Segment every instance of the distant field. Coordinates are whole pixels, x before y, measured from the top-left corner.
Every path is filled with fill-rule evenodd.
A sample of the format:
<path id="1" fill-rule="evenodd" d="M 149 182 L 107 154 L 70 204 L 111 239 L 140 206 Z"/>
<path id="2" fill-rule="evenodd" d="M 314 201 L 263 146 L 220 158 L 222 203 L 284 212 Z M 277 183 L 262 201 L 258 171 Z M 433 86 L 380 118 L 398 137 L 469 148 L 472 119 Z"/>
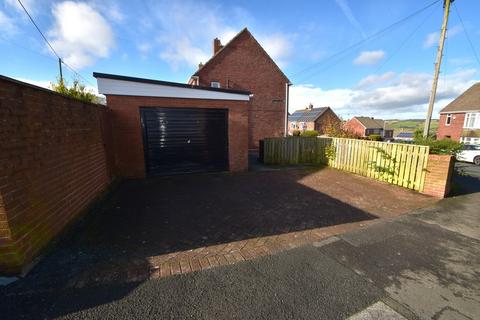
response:
<path id="1" fill-rule="evenodd" d="M 409 119 L 407 120 L 387 120 L 388 125 L 394 129 L 394 136 L 395 136 L 400 132 L 413 132 L 417 129 L 419 129 L 423 130 L 425 120 L 421 119 Z M 432 119 L 430 131 L 432 132 L 430 133 L 436 133 L 438 126 L 438 120 L 436 119 Z"/>

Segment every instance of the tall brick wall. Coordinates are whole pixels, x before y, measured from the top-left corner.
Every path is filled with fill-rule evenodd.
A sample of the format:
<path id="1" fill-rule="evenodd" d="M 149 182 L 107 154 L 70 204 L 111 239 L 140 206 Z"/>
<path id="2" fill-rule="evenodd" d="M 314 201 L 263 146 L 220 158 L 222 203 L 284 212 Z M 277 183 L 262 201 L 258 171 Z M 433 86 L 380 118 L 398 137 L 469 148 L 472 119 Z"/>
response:
<path id="1" fill-rule="evenodd" d="M 285 110 L 286 84 L 288 80 L 264 51 L 247 30 L 242 33 L 226 47 L 209 63 L 203 68 L 197 72 L 200 80 L 200 85 L 208 86 L 215 81 L 220 83 L 222 88 L 230 88 L 247 90 L 253 93 L 249 107 L 249 148 L 258 148 L 259 140 L 268 137 L 276 137 L 283 136 L 285 129 Z"/>
<path id="2" fill-rule="evenodd" d="M 460 141 L 461 135 L 463 128 L 465 117 L 465 113 L 452 113 L 451 116 L 451 121 L 450 125 L 446 125 L 446 114 L 441 114 L 439 120 L 439 126 L 437 132 L 437 139 L 443 139 L 449 137 L 454 140 Z"/>
<path id="3" fill-rule="evenodd" d="M 425 180 L 423 193 L 436 197 L 441 198 L 447 196 L 451 189 L 452 179 L 453 175 L 454 157 L 449 155 L 434 155 L 430 154 L 428 159 L 427 170 Z"/>
<path id="4" fill-rule="evenodd" d="M 25 84 L 5 77 L 0 77 L 0 272 L 13 274 L 18 273 L 71 221 L 107 187 L 112 177 L 112 172 L 107 165 L 112 162 L 112 154 L 107 152 L 111 138 L 108 134 L 109 118 L 105 107 L 68 98 L 44 89 Z"/>
<path id="5" fill-rule="evenodd" d="M 140 107 L 168 107 L 211 108 L 228 109 L 228 124 L 229 166 L 230 171 L 243 171 L 248 169 L 248 101 L 214 100 L 169 98 L 130 96 L 123 96 L 107 95 L 107 103 L 112 112 L 112 131 L 114 139 L 113 143 L 114 145 L 115 171 L 120 177 L 140 178 L 145 177 L 145 164 L 141 123 L 140 118 Z"/>

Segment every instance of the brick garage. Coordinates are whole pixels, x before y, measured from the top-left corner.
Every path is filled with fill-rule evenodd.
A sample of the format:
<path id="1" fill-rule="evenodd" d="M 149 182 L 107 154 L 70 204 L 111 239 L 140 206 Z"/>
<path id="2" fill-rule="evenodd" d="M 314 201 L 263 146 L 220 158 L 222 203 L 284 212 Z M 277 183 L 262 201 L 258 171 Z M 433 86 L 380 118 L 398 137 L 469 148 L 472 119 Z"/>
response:
<path id="1" fill-rule="evenodd" d="M 146 176 L 145 138 L 141 123 L 140 108 L 190 108 L 227 110 L 228 116 L 228 169 L 233 172 L 248 170 L 248 114 L 249 92 L 235 90 L 193 87 L 189 85 L 160 81 L 105 74 L 95 73 L 98 83 L 100 93 L 106 94 L 107 104 L 112 111 L 112 133 L 114 145 L 115 171 L 120 177 L 141 178 Z M 189 139 L 187 133 L 185 139 Z"/>
<path id="2" fill-rule="evenodd" d="M 48 90 L 26 84 L 0 75 L 0 272 L 8 274 L 19 274 L 60 231 L 106 189 L 110 182 L 113 174 L 109 167 L 112 160 L 111 155 L 108 151 L 110 144 L 108 110 L 103 106 L 83 102 L 60 95 Z"/>

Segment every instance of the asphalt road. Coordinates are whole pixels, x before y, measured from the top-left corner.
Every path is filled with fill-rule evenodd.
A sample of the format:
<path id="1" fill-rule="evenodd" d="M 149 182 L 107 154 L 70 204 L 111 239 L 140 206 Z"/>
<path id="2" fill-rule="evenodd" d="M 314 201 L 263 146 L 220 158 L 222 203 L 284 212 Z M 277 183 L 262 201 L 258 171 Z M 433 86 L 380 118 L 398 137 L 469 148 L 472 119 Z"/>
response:
<path id="1" fill-rule="evenodd" d="M 387 221 L 383 220 L 367 228 L 348 233 L 322 242 L 251 261 L 163 279 L 132 283 L 114 283 L 100 287 L 92 286 L 60 290 L 47 288 L 17 292 L 7 288 L 0 291 L 0 314 L 2 319 L 48 319 L 52 318 L 71 319 L 345 319 L 379 302 L 401 319 L 477 319 L 480 314 L 480 221 L 478 209 L 480 205 L 480 193 L 448 198 L 434 206 L 409 215 Z M 369 311 L 362 319 L 375 319 Z M 394 317 L 379 313 L 378 319 Z"/>
<path id="2" fill-rule="evenodd" d="M 455 168 L 456 172 L 454 176 L 454 183 L 452 193 L 452 195 L 459 195 L 472 193 L 476 192 L 480 192 L 480 166 L 477 166 L 471 163 L 461 162 L 455 162 Z"/>

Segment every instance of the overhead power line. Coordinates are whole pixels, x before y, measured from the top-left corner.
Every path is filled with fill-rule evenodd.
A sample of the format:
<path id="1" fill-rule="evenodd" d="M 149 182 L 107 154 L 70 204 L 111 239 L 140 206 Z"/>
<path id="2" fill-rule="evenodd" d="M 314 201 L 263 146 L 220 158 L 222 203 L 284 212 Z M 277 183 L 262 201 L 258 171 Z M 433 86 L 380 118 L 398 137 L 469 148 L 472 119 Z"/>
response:
<path id="1" fill-rule="evenodd" d="M 454 2 L 453 4 L 456 14 L 458 17 L 461 23 L 463 30 L 468 41 L 471 49 L 475 58 L 479 65 L 480 65 L 480 60 L 478 55 L 469 35 L 465 26 L 463 20 L 460 15 L 456 5 Z"/>
<path id="2" fill-rule="evenodd" d="M 21 0 L 17 0 L 20 5 L 36 29 L 40 34 L 43 39 L 48 46 L 56 57 L 58 58 L 60 71 L 60 76 L 63 82 L 62 70 L 61 67 L 62 64 L 66 66 L 68 68 L 75 74 L 91 85 L 94 86 L 91 82 L 70 66 L 64 61 L 56 51 L 52 45 L 45 36 L 35 21 L 26 8 L 23 4 Z"/>
<path id="3" fill-rule="evenodd" d="M 436 0 L 431 3 L 412 13 L 404 18 L 401 19 L 384 28 L 373 34 L 345 48 L 330 56 L 326 59 L 318 63 L 312 65 L 299 71 L 290 77 L 295 77 L 318 66 L 336 58 L 361 45 L 373 39 L 378 37 L 387 32 L 397 27 L 410 19 L 426 10 L 442 0 Z"/>
<path id="4" fill-rule="evenodd" d="M 375 72 L 377 72 L 380 70 L 400 51 L 403 47 L 418 31 L 431 17 L 435 11 L 432 11 L 429 15 L 424 18 L 413 30 L 400 44 L 386 60 L 377 68 Z"/>
<path id="5" fill-rule="evenodd" d="M 56 55 L 58 59 L 62 59 L 60 57 L 55 50 L 43 33 L 38 26 L 30 14 L 21 1 L 22 0 L 17 0 L 29 18 L 32 23 L 40 34 L 49 47 L 55 55 Z"/>

